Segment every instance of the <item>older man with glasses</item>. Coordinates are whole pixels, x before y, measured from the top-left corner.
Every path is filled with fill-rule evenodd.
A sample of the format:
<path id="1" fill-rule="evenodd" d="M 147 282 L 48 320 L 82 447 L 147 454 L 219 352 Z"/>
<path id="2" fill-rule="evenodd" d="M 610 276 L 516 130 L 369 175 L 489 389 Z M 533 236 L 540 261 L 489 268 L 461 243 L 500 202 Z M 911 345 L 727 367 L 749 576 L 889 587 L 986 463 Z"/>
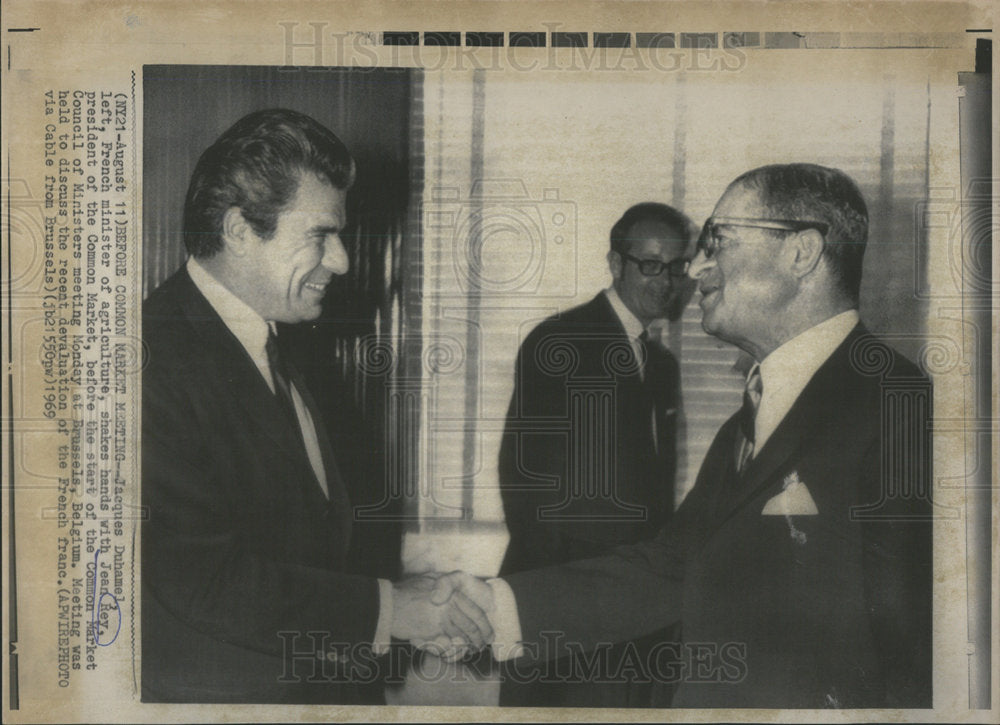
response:
<path id="1" fill-rule="evenodd" d="M 608 556 L 512 575 L 485 583 L 457 572 L 438 581 L 439 597 L 460 586 L 489 611 L 497 630 L 493 655 L 517 665 L 568 651 L 599 651 L 604 643 L 624 640 L 680 621 L 683 645 L 657 651 L 671 654 L 657 676 L 678 684 L 674 707 L 851 708 L 923 708 L 932 707 L 932 616 L 931 385 L 923 372 L 866 330 L 858 315 L 863 258 L 868 236 L 868 211 L 858 187 L 845 173 L 809 163 L 765 166 L 745 173 L 729 185 L 706 226 L 688 273 L 698 282 L 705 332 L 739 346 L 757 361 L 748 375 L 743 407 L 719 429 L 691 492 L 655 540 L 619 548 Z"/>

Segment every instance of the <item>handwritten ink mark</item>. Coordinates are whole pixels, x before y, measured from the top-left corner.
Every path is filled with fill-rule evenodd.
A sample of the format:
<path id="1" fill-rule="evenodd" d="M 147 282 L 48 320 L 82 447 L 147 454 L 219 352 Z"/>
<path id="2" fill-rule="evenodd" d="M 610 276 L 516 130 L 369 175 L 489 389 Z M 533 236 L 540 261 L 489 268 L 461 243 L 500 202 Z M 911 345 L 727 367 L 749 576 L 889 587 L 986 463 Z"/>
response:
<path id="1" fill-rule="evenodd" d="M 93 577 L 95 602 L 92 611 L 92 628 L 95 645 L 104 647 L 109 646 L 115 642 L 120 632 L 122 623 L 122 618 L 121 609 L 116 597 L 111 592 L 105 591 L 98 596 L 97 592 L 98 566 L 98 559 L 101 549 L 98 548 L 95 552 L 94 561 L 94 573 Z M 98 616 L 101 611 L 105 597 L 110 597 L 113 603 L 113 609 L 117 614 L 117 625 L 114 634 L 108 642 L 100 642 L 100 629 L 98 621 Z"/>

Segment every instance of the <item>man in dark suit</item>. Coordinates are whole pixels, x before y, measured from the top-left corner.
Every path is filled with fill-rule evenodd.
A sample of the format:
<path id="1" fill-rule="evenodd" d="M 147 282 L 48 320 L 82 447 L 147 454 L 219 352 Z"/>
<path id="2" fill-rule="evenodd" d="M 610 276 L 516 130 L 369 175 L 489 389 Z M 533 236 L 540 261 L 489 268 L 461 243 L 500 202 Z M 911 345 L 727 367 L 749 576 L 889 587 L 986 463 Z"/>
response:
<path id="1" fill-rule="evenodd" d="M 766 166 L 744 174 L 730 185 L 710 217 L 689 274 L 699 281 L 704 330 L 743 349 L 759 362 L 749 373 L 743 408 L 718 431 L 692 491 L 654 541 L 620 548 L 610 556 L 513 575 L 486 584 L 459 573 L 439 580 L 441 591 L 460 586 L 489 609 L 497 631 L 496 657 L 550 657 L 572 647 L 586 651 L 679 621 L 683 631 L 679 665 L 660 670 L 655 657 L 648 664 L 647 675 L 680 683 L 673 704 L 680 707 L 858 708 L 931 706 L 932 504 L 930 498 L 930 382 L 916 367 L 868 332 L 858 320 L 857 308 L 867 231 L 867 209 L 856 184 L 840 171 L 810 164 Z"/>
<path id="2" fill-rule="evenodd" d="M 354 163 L 340 139 L 313 119 L 292 111 L 277 109 L 251 113 L 225 132 L 199 159 L 186 197 L 184 230 L 189 262 L 149 296 L 142 311 L 148 362 L 143 374 L 143 506 L 148 515 L 142 526 L 142 692 L 144 701 L 202 702 L 358 702 L 362 696 L 360 686 L 379 678 L 377 654 L 395 637 L 448 644 L 446 637 L 484 644 L 490 629 L 464 597 L 437 604 L 429 599 L 434 580 L 424 577 L 396 584 L 350 573 L 348 557 L 353 514 L 320 411 L 276 336 L 277 324 L 315 319 L 331 276 L 347 272 L 348 259 L 339 234 L 345 223 L 345 197 L 354 175 Z"/>
<path id="3" fill-rule="evenodd" d="M 680 410 L 678 361 L 647 329 L 655 319 L 678 317 L 692 290 L 686 272 L 691 235 L 688 217 L 668 206 L 649 202 L 631 206 L 612 228 L 607 258 L 613 284 L 587 303 L 543 321 L 527 337 L 517 355 L 514 386 L 499 457 L 499 479 L 510 541 L 500 575 L 601 555 L 620 544 L 635 543 L 652 537 L 673 513 L 677 422 Z M 508 680 L 502 689 L 501 704 L 584 706 L 623 706 L 639 704 L 642 695 L 627 683 L 585 684 L 563 682 L 514 684 Z"/>

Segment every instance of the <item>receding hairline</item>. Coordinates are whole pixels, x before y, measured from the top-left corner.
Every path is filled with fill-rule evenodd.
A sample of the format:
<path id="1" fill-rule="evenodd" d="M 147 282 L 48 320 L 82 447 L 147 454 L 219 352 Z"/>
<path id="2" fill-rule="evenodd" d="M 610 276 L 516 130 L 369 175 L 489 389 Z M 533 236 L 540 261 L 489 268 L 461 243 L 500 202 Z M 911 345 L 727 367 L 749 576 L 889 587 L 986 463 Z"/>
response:
<path id="1" fill-rule="evenodd" d="M 667 233 L 667 237 L 675 237 L 680 244 L 682 253 L 687 251 L 692 242 L 697 236 L 688 217 L 682 211 L 658 202 L 644 202 L 628 208 L 612 227 L 610 237 L 611 251 L 619 253 L 630 253 L 634 248 L 636 241 L 634 234 L 639 226 L 645 223 L 661 226 Z M 629 223 L 627 227 L 620 226 L 625 222 Z"/>
<path id="2" fill-rule="evenodd" d="M 655 237 L 659 239 L 661 244 L 675 246 L 682 252 L 687 250 L 691 243 L 693 235 L 688 229 L 678 224 L 666 219 L 651 217 L 643 217 L 633 222 L 625 231 L 624 241 L 627 246 L 626 252 L 632 252 L 641 240 L 639 236 L 639 228 L 643 225 L 654 226 L 667 230 L 667 234 L 658 234 L 651 229 L 649 234 L 643 236 Z"/>

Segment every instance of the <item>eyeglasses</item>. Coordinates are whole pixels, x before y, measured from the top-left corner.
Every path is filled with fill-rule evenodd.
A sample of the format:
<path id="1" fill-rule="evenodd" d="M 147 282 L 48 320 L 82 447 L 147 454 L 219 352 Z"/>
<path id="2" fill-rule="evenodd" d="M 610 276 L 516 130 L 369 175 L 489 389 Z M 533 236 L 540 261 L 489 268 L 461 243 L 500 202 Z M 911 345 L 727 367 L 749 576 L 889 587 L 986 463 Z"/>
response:
<path id="1" fill-rule="evenodd" d="M 823 222 L 807 220 L 768 219 L 758 218 L 718 217 L 710 217 L 705 223 L 698 241 L 698 250 L 702 252 L 706 259 L 711 259 L 720 249 L 722 238 L 719 228 L 726 226 L 763 229 L 782 232 L 799 232 L 811 229 L 817 230 L 825 237 L 829 229 L 829 225 Z"/>
<path id="2" fill-rule="evenodd" d="M 665 268 L 671 278 L 681 278 L 686 276 L 690 263 L 688 259 L 679 258 L 666 263 L 653 259 L 641 259 L 626 253 L 620 253 L 624 259 L 634 262 L 643 276 L 650 277 L 660 276 Z"/>

